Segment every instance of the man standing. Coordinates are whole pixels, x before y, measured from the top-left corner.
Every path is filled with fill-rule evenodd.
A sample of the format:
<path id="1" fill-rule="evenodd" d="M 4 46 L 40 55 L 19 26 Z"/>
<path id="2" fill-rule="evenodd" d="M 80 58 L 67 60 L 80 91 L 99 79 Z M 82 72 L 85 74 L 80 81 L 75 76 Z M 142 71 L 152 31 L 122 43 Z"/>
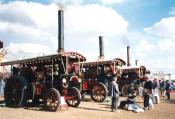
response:
<path id="1" fill-rule="evenodd" d="M 164 78 L 160 83 L 160 87 L 161 97 L 164 97 L 165 95 L 166 81 L 165 83 Z"/>
<path id="2" fill-rule="evenodd" d="M 153 96 L 153 102 L 157 104 L 160 102 L 159 91 L 158 92 L 159 89 L 157 80 L 156 77 L 153 81 L 153 92 L 152 90 Z"/>
<path id="3" fill-rule="evenodd" d="M 165 87 L 167 99 L 170 100 L 170 90 L 171 92 L 170 86 L 170 82 L 168 80 L 166 83 L 166 87 Z"/>
<path id="4" fill-rule="evenodd" d="M 112 100 L 111 107 L 111 111 L 114 112 L 118 109 L 118 105 L 117 105 L 119 97 L 119 93 L 118 84 L 116 82 L 117 80 L 118 79 L 113 76 L 111 76 L 112 81 L 111 82 L 110 89 L 110 93 Z"/>
<path id="5" fill-rule="evenodd" d="M 1 77 L 0 79 L 0 98 L 2 96 L 3 98 L 4 94 L 5 82 L 4 81 Z"/>
<path id="6" fill-rule="evenodd" d="M 149 110 L 149 100 L 151 100 L 152 101 L 150 97 L 152 93 L 153 85 L 151 80 L 147 77 L 146 84 L 145 82 L 144 89 L 144 95 L 143 93 L 144 101 L 144 109 L 148 108 Z"/>

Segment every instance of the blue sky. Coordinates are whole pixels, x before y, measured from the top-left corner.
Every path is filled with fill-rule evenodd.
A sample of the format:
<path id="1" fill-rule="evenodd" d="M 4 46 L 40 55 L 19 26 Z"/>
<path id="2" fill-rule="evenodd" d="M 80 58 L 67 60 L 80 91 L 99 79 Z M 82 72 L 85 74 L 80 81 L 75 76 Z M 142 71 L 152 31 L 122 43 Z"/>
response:
<path id="1" fill-rule="evenodd" d="M 140 29 L 140 30 L 145 27 L 147 27 L 162 19 L 164 17 L 169 17 L 170 15 L 168 14 L 172 7 L 175 6 L 175 1 L 173 0 L 130 0 L 130 2 L 126 2 L 125 4 L 114 5 L 113 7 L 127 20 L 131 25 L 131 29 Z"/>
<path id="2" fill-rule="evenodd" d="M 0 40 L 4 41 L 5 46 L 9 53 L 5 56 L 5 61 L 27 58 L 45 54 L 51 54 L 56 53 L 57 47 L 57 12 L 59 9 L 63 9 L 65 13 L 65 49 L 79 52 L 85 55 L 88 61 L 92 61 L 97 60 L 99 54 L 98 47 L 98 36 L 100 35 L 104 36 L 105 50 L 105 58 L 108 59 L 119 57 L 126 60 L 126 46 L 130 44 L 131 50 L 131 58 L 132 66 L 134 66 L 134 62 L 137 58 L 139 65 L 144 65 L 153 72 L 157 72 L 161 71 L 168 72 L 174 72 L 175 60 L 175 44 L 174 46 L 175 38 L 175 0 L 17 0 L 19 1 L 11 0 L 0 0 Z"/>

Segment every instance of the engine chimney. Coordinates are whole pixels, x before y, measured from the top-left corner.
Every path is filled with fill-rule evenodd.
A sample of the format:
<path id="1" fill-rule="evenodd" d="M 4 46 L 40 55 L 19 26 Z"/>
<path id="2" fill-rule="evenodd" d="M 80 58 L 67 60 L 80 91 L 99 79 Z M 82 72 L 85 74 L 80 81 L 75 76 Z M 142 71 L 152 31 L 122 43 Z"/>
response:
<path id="1" fill-rule="evenodd" d="M 103 40 L 103 36 L 99 36 L 99 49 L 100 53 L 99 60 L 103 60 L 104 58 L 104 47 Z"/>
<path id="2" fill-rule="evenodd" d="M 129 67 L 131 65 L 130 62 L 130 48 L 131 47 L 127 46 L 127 66 Z"/>
<path id="3" fill-rule="evenodd" d="M 0 41 L 0 48 L 3 48 L 3 43 L 4 42 Z"/>
<path id="4" fill-rule="evenodd" d="M 135 64 L 137 67 L 138 63 L 138 60 L 135 60 Z"/>
<path id="5" fill-rule="evenodd" d="M 63 10 L 59 10 L 58 13 L 58 48 L 57 52 L 60 53 L 60 52 L 64 52 L 64 15 Z"/>

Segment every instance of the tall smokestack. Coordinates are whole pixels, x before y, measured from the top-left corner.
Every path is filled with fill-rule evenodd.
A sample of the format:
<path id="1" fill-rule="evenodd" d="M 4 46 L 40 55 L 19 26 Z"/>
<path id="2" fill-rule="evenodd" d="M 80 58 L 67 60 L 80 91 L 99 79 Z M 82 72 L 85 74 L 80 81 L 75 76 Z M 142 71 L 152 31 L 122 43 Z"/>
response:
<path id="1" fill-rule="evenodd" d="M 64 15 L 63 10 L 59 10 L 58 13 L 58 48 L 57 52 L 59 53 L 64 51 Z"/>
<path id="2" fill-rule="evenodd" d="M 103 36 L 99 36 L 99 49 L 100 53 L 99 60 L 103 60 L 104 58 L 104 47 L 103 40 Z"/>
<path id="3" fill-rule="evenodd" d="M 128 66 L 132 65 L 130 63 L 130 48 L 131 47 L 127 46 L 127 66 Z"/>
<path id="4" fill-rule="evenodd" d="M 3 43 L 4 42 L 0 41 L 0 48 L 3 48 Z"/>
<path id="5" fill-rule="evenodd" d="M 99 36 L 99 47 L 100 53 L 100 57 L 104 57 L 104 47 L 103 40 L 103 36 Z"/>
<path id="6" fill-rule="evenodd" d="M 137 67 L 138 63 L 138 60 L 135 60 L 135 64 Z"/>

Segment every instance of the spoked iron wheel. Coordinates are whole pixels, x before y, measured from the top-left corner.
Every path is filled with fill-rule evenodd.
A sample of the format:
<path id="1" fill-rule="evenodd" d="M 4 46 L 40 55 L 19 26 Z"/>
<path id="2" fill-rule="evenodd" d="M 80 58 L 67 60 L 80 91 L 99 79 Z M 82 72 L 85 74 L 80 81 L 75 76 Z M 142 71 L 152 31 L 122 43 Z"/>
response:
<path id="1" fill-rule="evenodd" d="M 75 107 L 76 107 L 80 104 L 81 100 L 81 96 L 80 92 L 77 88 L 73 87 L 69 87 L 71 88 L 68 88 L 68 93 L 67 91 L 68 94 L 66 96 L 66 101 L 68 105 L 68 106 Z"/>
<path id="2" fill-rule="evenodd" d="M 91 99 L 95 101 L 96 102 L 102 102 L 106 99 L 107 95 L 107 91 L 108 93 L 106 86 L 103 84 L 98 82 L 98 83 L 95 84 L 91 92 Z"/>
<path id="3" fill-rule="evenodd" d="M 128 85 L 124 85 L 122 88 L 122 95 L 124 96 L 128 96 L 129 85 L 127 84 Z"/>
<path id="4" fill-rule="evenodd" d="M 137 91 L 138 94 L 139 89 L 138 91 L 139 86 L 137 84 L 133 83 L 134 84 L 127 84 L 122 87 L 122 95 L 124 96 L 128 96 L 128 94 L 129 90 L 133 90 Z"/>
<path id="5" fill-rule="evenodd" d="M 46 94 L 44 98 L 44 108 L 49 111 L 57 111 L 58 108 L 60 104 L 60 95 L 58 91 L 56 89 L 53 88 L 49 89 L 49 90 Z"/>
<path id="6" fill-rule="evenodd" d="M 20 107 L 24 105 L 25 101 L 25 87 L 27 84 L 25 78 L 21 76 L 13 76 L 8 79 L 7 80 L 4 91 L 4 95 L 6 106 L 13 107 Z"/>

